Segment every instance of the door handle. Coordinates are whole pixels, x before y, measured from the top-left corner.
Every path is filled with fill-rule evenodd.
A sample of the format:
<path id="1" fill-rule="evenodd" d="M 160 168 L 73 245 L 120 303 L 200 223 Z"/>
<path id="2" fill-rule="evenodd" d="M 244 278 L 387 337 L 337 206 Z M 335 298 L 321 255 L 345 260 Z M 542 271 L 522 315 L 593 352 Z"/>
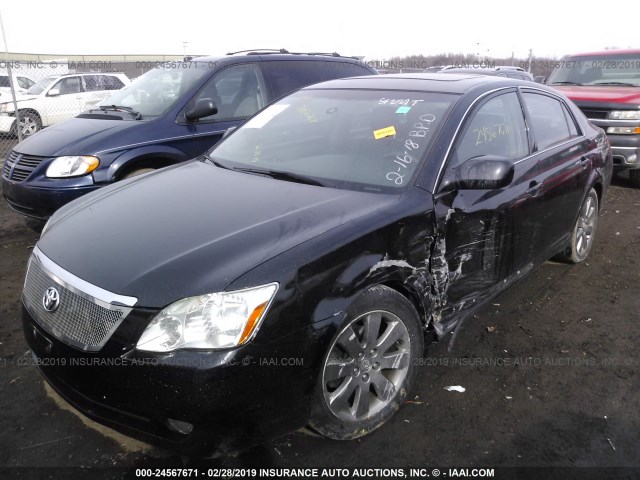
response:
<path id="1" fill-rule="evenodd" d="M 531 194 L 533 196 L 537 195 L 541 189 L 543 185 L 542 183 L 535 180 L 532 180 L 529 184 L 529 186 L 527 190 L 527 193 Z"/>
<path id="2" fill-rule="evenodd" d="M 586 161 L 587 163 L 588 157 L 585 155 L 584 155 L 580 157 L 581 158 L 574 163 L 577 165 L 585 165 L 586 167 Z"/>

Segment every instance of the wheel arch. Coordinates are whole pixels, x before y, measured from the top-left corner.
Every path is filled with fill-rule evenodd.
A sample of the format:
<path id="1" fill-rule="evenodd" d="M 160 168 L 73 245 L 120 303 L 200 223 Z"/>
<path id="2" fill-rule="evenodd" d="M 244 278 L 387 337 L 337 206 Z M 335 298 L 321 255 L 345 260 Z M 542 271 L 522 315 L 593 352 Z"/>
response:
<path id="1" fill-rule="evenodd" d="M 421 322 L 422 330 L 427 330 L 429 323 L 429 317 L 427 309 L 418 292 L 413 289 L 409 286 L 401 282 L 392 280 L 387 280 L 375 285 L 380 285 L 385 286 L 394 290 L 406 298 L 412 305 L 418 314 Z M 373 284 L 367 288 L 372 288 Z"/>
<path id="2" fill-rule="evenodd" d="M 168 147 L 159 148 L 158 146 L 149 146 L 128 151 L 122 154 L 109 166 L 108 173 L 108 177 L 109 181 L 116 181 L 122 179 L 125 175 L 133 170 L 141 168 L 161 168 L 185 161 L 189 159 L 183 152 L 174 148 Z"/>

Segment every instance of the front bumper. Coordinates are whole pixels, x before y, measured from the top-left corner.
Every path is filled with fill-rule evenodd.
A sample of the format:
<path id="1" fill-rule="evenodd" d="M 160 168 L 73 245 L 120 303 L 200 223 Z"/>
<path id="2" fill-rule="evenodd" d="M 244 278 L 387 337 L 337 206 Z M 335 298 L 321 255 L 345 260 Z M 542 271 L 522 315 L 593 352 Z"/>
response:
<path id="1" fill-rule="evenodd" d="M 14 124 L 16 119 L 15 116 L 6 114 L 0 114 L 0 133 L 6 133 L 4 134 L 11 132 L 11 130 Z"/>
<path id="2" fill-rule="evenodd" d="M 2 177 L 2 190 L 4 198 L 12 209 L 21 214 L 27 216 L 40 219 L 47 219 L 57 210 L 64 205 L 78 198 L 101 187 L 94 184 L 91 178 L 87 177 L 87 180 L 81 180 L 88 185 L 78 185 L 79 181 L 73 178 L 75 185 L 65 188 L 59 185 L 48 188 L 31 185 L 29 181 L 15 182 Z M 62 183 L 51 181 L 52 184 Z"/>
<path id="3" fill-rule="evenodd" d="M 258 345 L 253 342 L 238 349 L 226 351 L 179 351 L 168 354 L 149 354 L 135 350 L 134 343 L 149 321 L 156 311 L 134 309 L 99 353 L 84 352 L 67 345 L 43 330 L 23 304 L 22 311 L 24 335 L 33 353 L 37 365 L 48 383 L 72 405 L 90 418 L 132 437 L 172 450 L 195 455 L 234 451 L 300 428 L 307 423 L 320 353 L 318 346 L 311 346 L 303 339 L 312 337 L 306 329 L 277 344 Z M 193 427 L 191 432 L 180 433 L 171 423 L 176 420 Z"/>

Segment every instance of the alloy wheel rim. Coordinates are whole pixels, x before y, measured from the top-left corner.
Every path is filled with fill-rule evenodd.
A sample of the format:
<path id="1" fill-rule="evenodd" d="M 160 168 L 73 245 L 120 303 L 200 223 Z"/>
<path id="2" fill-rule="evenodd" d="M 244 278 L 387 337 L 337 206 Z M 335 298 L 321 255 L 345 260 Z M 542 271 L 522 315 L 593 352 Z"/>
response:
<path id="1" fill-rule="evenodd" d="M 32 117 L 28 116 L 21 119 L 21 124 L 22 134 L 25 136 L 29 136 L 36 132 L 38 128 L 37 127 L 37 122 Z"/>
<path id="2" fill-rule="evenodd" d="M 361 421 L 372 417 L 393 401 L 405 379 L 410 365 L 410 342 L 409 333 L 404 323 L 395 315 L 389 312 L 377 310 L 360 315 L 342 330 L 332 344 L 323 369 L 323 390 L 325 402 L 332 413 L 338 418 L 348 421 Z"/>
<path id="3" fill-rule="evenodd" d="M 593 240 L 596 218 L 596 207 L 594 198 L 590 195 L 585 202 L 578 220 L 576 236 L 576 251 L 579 257 L 584 257 L 590 248 Z"/>

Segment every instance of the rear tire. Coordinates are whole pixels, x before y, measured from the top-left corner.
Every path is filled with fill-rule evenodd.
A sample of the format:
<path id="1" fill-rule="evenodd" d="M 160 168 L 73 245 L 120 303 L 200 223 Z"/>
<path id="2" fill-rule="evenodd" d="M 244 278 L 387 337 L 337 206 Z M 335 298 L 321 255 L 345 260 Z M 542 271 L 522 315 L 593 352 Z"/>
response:
<path id="1" fill-rule="evenodd" d="M 309 426 L 323 436 L 337 440 L 351 440 L 367 434 L 383 425 L 398 410 L 405 400 L 415 377 L 417 360 L 423 355 L 424 342 L 420 318 L 412 304 L 398 292 L 386 286 L 374 286 L 357 298 L 348 310 L 345 322 L 329 344 L 318 377 Z"/>
<path id="2" fill-rule="evenodd" d="M 635 188 L 640 188 L 640 169 L 629 170 L 629 175 L 631 186 Z"/>
<path id="3" fill-rule="evenodd" d="M 594 242 L 599 212 L 599 204 L 597 192 L 592 188 L 582 204 L 575 224 L 572 233 L 569 246 L 563 255 L 564 259 L 572 263 L 581 263 L 587 258 Z"/>

